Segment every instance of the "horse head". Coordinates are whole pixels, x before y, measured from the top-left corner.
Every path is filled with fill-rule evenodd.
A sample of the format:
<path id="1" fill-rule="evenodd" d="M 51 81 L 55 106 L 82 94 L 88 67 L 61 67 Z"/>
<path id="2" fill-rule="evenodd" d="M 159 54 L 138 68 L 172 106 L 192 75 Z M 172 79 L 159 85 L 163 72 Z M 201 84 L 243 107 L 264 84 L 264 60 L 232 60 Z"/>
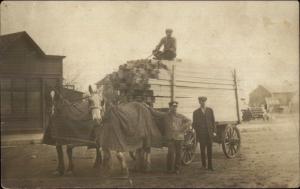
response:
<path id="1" fill-rule="evenodd" d="M 90 95 L 88 99 L 89 101 L 89 107 L 92 115 L 92 119 L 95 121 L 100 124 L 102 122 L 104 113 L 104 107 L 102 103 L 104 101 L 102 93 L 102 90 L 93 90 L 92 86 L 90 84 L 89 86 L 89 91 Z"/>
<path id="2" fill-rule="evenodd" d="M 54 90 L 51 90 L 50 93 L 50 100 L 51 98 L 50 103 L 50 115 L 53 116 L 55 112 L 55 96 L 56 94 Z"/>

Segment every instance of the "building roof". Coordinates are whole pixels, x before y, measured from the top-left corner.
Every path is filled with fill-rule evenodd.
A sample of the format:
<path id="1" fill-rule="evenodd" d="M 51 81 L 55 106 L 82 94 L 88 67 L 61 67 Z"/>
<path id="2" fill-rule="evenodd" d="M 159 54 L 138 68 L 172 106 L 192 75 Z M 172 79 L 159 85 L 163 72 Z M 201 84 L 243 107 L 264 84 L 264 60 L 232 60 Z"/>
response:
<path id="1" fill-rule="evenodd" d="M 9 47 L 20 39 L 25 38 L 35 49 L 39 54 L 47 58 L 65 58 L 65 56 L 51 55 L 46 55 L 44 52 L 27 33 L 26 31 L 22 31 L 20 32 L 14 33 L 2 35 L 0 35 L 0 53 L 5 53 L 9 48 Z"/>
<path id="2" fill-rule="evenodd" d="M 269 91 L 271 93 L 293 93 L 297 91 L 297 87 L 295 85 L 288 83 L 282 83 L 284 84 L 270 85 L 263 85 L 263 87 Z"/>

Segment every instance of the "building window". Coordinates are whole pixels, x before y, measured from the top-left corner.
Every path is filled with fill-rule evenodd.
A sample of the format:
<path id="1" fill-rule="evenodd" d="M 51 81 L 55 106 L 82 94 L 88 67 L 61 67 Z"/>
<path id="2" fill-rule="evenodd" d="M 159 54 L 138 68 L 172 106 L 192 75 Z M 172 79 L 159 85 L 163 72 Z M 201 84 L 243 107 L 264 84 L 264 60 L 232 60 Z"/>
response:
<path id="1" fill-rule="evenodd" d="M 12 80 L 8 79 L 1 78 L 1 91 L 10 90 L 11 88 L 11 81 Z"/>
<path id="2" fill-rule="evenodd" d="M 1 117 L 4 120 L 11 120 L 21 118 L 32 119 L 36 119 L 40 120 L 41 116 L 41 99 L 42 101 L 41 92 L 41 79 L 15 79 L 1 78 Z"/>
<path id="3" fill-rule="evenodd" d="M 12 80 L 8 79 L 1 78 L 1 84 L 0 82 L 1 90 L 1 115 L 6 116 L 4 115 L 8 115 L 12 113 L 11 102 L 11 91 L 10 93 L 11 87 L 11 81 Z"/>
<path id="4" fill-rule="evenodd" d="M 37 79 L 29 79 L 31 80 L 27 80 L 27 110 L 28 116 L 33 117 L 31 118 L 37 119 L 41 114 L 41 81 Z"/>
<path id="5" fill-rule="evenodd" d="M 12 106 L 12 110 L 15 116 L 17 117 L 24 116 L 24 115 L 26 112 L 26 101 L 25 94 L 27 93 L 23 92 L 19 92 L 13 91 L 12 94 L 12 100 L 13 98 Z"/>
<path id="6" fill-rule="evenodd" d="M 26 80 L 24 79 L 13 79 L 12 82 L 13 80 L 12 84 L 13 82 L 13 90 L 16 91 L 20 91 L 18 90 L 22 91 L 25 91 L 26 89 Z"/>
<path id="7" fill-rule="evenodd" d="M 8 115 L 12 113 L 11 104 L 11 93 L 6 91 L 1 91 L 1 115 L 6 116 L 4 115 Z"/>

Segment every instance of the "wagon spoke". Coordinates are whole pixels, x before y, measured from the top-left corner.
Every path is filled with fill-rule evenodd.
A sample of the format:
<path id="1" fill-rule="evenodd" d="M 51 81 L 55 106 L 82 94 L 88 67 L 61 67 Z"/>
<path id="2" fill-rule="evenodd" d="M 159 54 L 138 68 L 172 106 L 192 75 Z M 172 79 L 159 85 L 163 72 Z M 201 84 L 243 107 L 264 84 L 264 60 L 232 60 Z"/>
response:
<path id="1" fill-rule="evenodd" d="M 237 137 L 237 133 L 233 130 L 235 129 L 232 129 L 233 131 L 232 139 L 235 139 Z"/>
<path id="2" fill-rule="evenodd" d="M 187 152 L 185 157 L 186 163 L 188 160 L 188 154 Z"/>
<path id="3" fill-rule="evenodd" d="M 230 145 L 228 144 L 229 145 L 225 145 L 227 146 L 226 153 L 229 154 L 230 152 Z"/>
<path id="4" fill-rule="evenodd" d="M 192 160 L 192 155 L 193 155 L 191 150 L 189 153 L 190 160 L 191 158 Z"/>
<path id="5" fill-rule="evenodd" d="M 190 158 L 190 154 L 191 153 L 187 152 L 187 160 L 191 159 Z"/>
<path id="6" fill-rule="evenodd" d="M 229 128 L 227 134 L 228 134 L 228 138 L 231 138 L 231 128 Z"/>
<path id="7" fill-rule="evenodd" d="M 186 156 L 186 153 L 183 153 L 183 155 L 182 159 L 185 160 Z"/>
<path id="8" fill-rule="evenodd" d="M 230 131 L 230 133 L 231 135 L 230 134 L 231 138 L 232 138 L 234 134 L 234 130 L 231 126 Z"/>
<path id="9" fill-rule="evenodd" d="M 233 150 L 233 146 L 231 144 L 230 147 L 231 155 L 233 155 L 234 154 Z"/>
<path id="10" fill-rule="evenodd" d="M 234 153 L 237 153 L 237 148 L 236 150 L 235 145 L 232 145 L 232 147 L 234 151 Z"/>
<path id="11" fill-rule="evenodd" d="M 228 133 L 228 137 L 231 138 L 232 134 L 231 126 L 230 128 L 229 126 Z"/>

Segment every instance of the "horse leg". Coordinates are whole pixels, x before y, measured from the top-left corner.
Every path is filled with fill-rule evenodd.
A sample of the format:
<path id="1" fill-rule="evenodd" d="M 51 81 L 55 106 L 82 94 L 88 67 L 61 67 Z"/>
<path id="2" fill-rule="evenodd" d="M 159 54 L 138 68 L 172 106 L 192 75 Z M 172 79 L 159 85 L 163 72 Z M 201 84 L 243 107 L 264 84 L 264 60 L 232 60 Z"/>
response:
<path id="1" fill-rule="evenodd" d="M 125 159 L 124 153 L 121 152 L 117 152 L 117 158 L 119 161 L 121 165 L 122 174 L 127 175 L 127 177 L 129 173 L 127 164 L 126 161 L 126 157 Z"/>
<path id="2" fill-rule="evenodd" d="M 64 163 L 63 152 L 62 145 L 56 145 L 56 147 L 58 158 L 58 165 L 57 170 L 56 170 L 59 175 L 63 175 L 64 174 L 65 166 L 64 168 Z"/>
<path id="3" fill-rule="evenodd" d="M 136 158 L 135 167 L 135 171 L 142 171 L 143 169 L 144 164 L 143 161 L 144 163 L 143 157 L 144 159 L 144 154 L 143 149 L 137 149 L 136 152 Z"/>
<path id="4" fill-rule="evenodd" d="M 66 152 L 67 150 L 68 160 L 69 161 L 67 172 L 69 174 L 73 174 L 74 167 L 72 155 L 73 149 L 74 146 L 68 145 L 67 144 Z"/>
<path id="5" fill-rule="evenodd" d="M 103 151 L 103 168 L 107 171 L 109 172 L 111 168 L 111 154 L 110 150 L 104 148 Z"/>
<path id="6" fill-rule="evenodd" d="M 144 158 L 144 164 L 145 172 L 147 172 L 151 171 L 151 148 L 147 148 L 145 149 Z"/>
<path id="7" fill-rule="evenodd" d="M 100 147 L 96 146 L 96 157 L 94 165 L 94 168 L 99 168 L 102 163 L 102 155 L 100 149 Z"/>

